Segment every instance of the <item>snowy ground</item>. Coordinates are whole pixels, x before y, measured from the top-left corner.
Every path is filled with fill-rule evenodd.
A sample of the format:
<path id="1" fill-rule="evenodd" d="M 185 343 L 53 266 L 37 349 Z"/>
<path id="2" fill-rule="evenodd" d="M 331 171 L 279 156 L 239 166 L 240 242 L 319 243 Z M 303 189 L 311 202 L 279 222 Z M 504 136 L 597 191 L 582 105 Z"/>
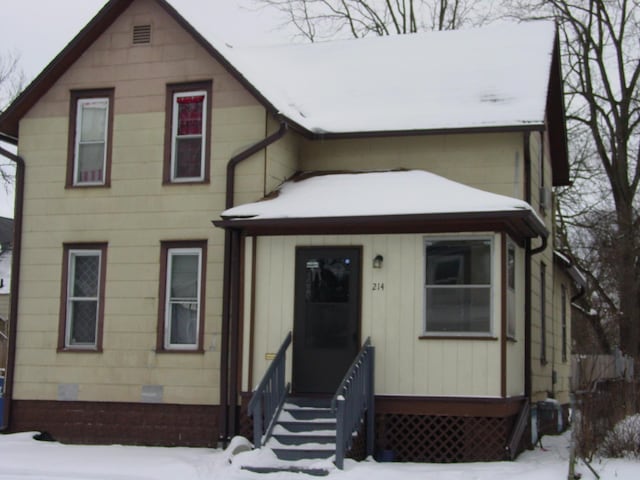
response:
<path id="1" fill-rule="evenodd" d="M 176 480 L 205 479 L 212 480 L 267 479 L 302 480 L 315 477 L 291 473 L 257 474 L 241 470 L 240 465 L 252 460 L 263 461 L 258 452 L 241 453 L 232 458 L 229 451 L 203 449 L 108 446 L 73 446 L 50 442 L 39 442 L 32 439 L 33 433 L 0 435 L 0 480 L 57 479 L 82 480 L 158 480 L 167 479 Z M 414 464 L 363 462 L 347 461 L 344 472 L 333 468 L 327 478 L 339 480 L 386 480 L 390 479 L 415 480 L 541 480 L 563 480 L 567 478 L 568 456 L 568 434 L 560 437 L 543 437 L 543 447 L 524 453 L 514 462 L 475 463 L 471 464 Z M 640 478 L 640 461 L 620 460 L 594 461 L 593 466 L 603 480 L 635 480 Z M 585 480 L 596 477 L 581 463 L 576 469 Z"/>

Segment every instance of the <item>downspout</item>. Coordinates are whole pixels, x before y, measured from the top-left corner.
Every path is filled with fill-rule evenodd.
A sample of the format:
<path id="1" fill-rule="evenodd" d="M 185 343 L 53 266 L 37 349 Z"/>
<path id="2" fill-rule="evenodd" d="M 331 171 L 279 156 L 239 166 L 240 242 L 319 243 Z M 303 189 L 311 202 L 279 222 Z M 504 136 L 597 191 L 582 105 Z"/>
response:
<path id="1" fill-rule="evenodd" d="M 1 430 L 8 430 L 10 426 L 10 415 L 12 400 L 15 366 L 19 290 L 20 280 L 20 265 L 24 192 L 25 164 L 23 158 L 0 147 L 0 155 L 4 156 L 16 163 L 14 218 L 14 226 L 12 252 L 12 265 L 11 280 L 8 349 L 7 367 L 5 381 L 5 405 Z"/>
<path id="2" fill-rule="evenodd" d="M 237 361 L 230 362 L 234 371 L 229 372 L 230 358 L 237 355 L 237 343 L 239 314 L 237 302 L 239 297 L 240 261 L 240 256 L 233 253 L 239 252 L 241 235 L 226 228 L 225 232 L 223 278 L 223 292 L 221 342 L 220 395 L 221 403 L 219 417 L 219 446 L 225 446 L 236 430 L 235 420 L 236 416 L 237 388 L 236 382 L 237 372 Z M 288 124 L 281 119 L 278 131 L 250 146 L 231 158 L 227 164 L 225 209 L 231 208 L 234 202 L 235 186 L 235 168 L 244 160 L 282 138 L 288 130 Z M 230 404 L 235 412 L 229 416 Z M 230 335 L 235 336 L 231 342 Z"/>
<path id="3" fill-rule="evenodd" d="M 525 397 L 530 401 L 532 392 L 531 371 L 531 258 L 532 254 L 531 249 L 531 240 L 527 238 L 525 246 L 525 339 L 524 346 L 525 352 L 524 367 L 525 389 Z M 527 203 L 531 204 L 531 162 L 529 133 L 524 131 L 523 135 L 524 181 L 524 196 Z"/>

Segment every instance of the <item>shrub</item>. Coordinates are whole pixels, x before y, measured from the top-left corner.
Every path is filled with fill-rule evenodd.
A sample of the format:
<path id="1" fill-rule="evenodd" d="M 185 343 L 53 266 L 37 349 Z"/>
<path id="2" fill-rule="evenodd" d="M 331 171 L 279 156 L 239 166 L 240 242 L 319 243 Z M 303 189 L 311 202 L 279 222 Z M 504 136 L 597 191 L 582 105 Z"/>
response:
<path id="1" fill-rule="evenodd" d="M 600 447 L 599 451 L 600 455 L 605 457 L 622 458 L 640 459 L 640 413 L 632 416 L 627 417 L 617 424 L 605 438 Z"/>

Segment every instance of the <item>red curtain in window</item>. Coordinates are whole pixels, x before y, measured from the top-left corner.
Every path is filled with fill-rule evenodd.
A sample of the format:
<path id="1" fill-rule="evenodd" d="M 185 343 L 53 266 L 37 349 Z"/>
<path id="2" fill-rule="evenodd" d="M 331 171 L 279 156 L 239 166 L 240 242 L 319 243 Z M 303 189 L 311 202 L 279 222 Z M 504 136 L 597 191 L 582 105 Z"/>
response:
<path id="1" fill-rule="evenodd" d="M 189 96 L 177 98 L 178 108 L 178 135 L 200 135 L 202 132 L 204 95 L 198 96 Z"/>

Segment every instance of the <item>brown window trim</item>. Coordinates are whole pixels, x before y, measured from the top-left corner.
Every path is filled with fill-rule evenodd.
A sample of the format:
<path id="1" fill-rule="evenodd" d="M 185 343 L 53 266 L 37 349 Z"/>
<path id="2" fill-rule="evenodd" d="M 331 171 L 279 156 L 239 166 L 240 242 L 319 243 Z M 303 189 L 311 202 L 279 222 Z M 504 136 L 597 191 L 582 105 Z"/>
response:
<path id="1" fill-rule="evenodd" d="M 100 353 L 103 351 L 103 338 L 104 316 L 107 251 L 108 244 L 105 241 L 100 243 L 63 243 L 63 250 L 62 271 L 59 320 L 57 352 L 67 352 Z M 101 250 L 99 298 L 96 339 L 96 346 L 92 348 L 70 345 L 66 345 L 67 306 L 69 254 L 71 250 Z"/>
<path id="2" fill-rule="evenodd" d="M 163 185 L 179 185 L 206 184 L 210 183 L 211 145 L 212 117 L 212 80 L 185 83 L 167 84 L 165 107 L 165 129 L 164 150 L 163 173 Z M 206 123 L 206 128 L 203 134 L 205 138 L 204 169 L 204 178 L 200 180 L 177 182 L 171 180 L 172 135 L 173 103 L 174 94 L 196 90 L 204 90 L 207 94 Z"/>
<path id="3" fill-rule="evenodd" d="M 204 353 L 204 332 L 205 310 L 206 278 L 207 252 L 207 240 L 190 240 L 186 241 L 161 241 L 159 291 L 157 335 L 156 353 Z M 165 312 L 167 276 L 167 263 L 169 249 L 186 248 L 201 249 L 200 298 L 199 326 L 198 333 L 197 345 L 195 349 L 177 349 L 165 348 L 164 344 L 165 334 Z"/>
<path id="4" fill-rule="evenodd" d="M 114 88 L 109 88 L 105 89 L 77 90 L 71 90 L 70 95 L 70 105 L 68 141 L 68 151 L 67 166 L 65 188 L 109 188 L 110 184 L 112 153 L 114 113 Z M 99 97 L 107 97 L 109 100 L 109 111 L 108 115 L 106 156 L 104 178 L 104 184 L 98 185 L 78 185 L 74 183 L 75 144 L 77 112 L 77 104 L 79 99 L 94 98 Z"/>

